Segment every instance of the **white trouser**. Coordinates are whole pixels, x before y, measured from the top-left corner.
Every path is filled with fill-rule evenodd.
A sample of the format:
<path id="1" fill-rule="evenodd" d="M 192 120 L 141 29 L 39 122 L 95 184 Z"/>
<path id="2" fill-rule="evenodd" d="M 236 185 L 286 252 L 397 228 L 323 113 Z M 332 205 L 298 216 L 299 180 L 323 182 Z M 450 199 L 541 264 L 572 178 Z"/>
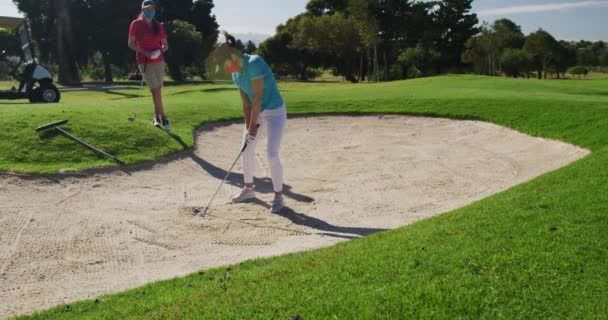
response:
<path id="1" fill-rule="evenodd" d="M 255 171 L 255 150 L 258 143 L 265 134 L 267 137 L 267 158 L 269 162 L 270 172 L 274 190 L 276 192 L 282 192 L 283 188 L 283 168 L 279 156 L 279 151 L 282 138 L 287 119 L 286 107 L 284 106 L 274 110 L 268 110 L 261 112 L 258 121 L 259 126 L 255 140 L 249 143 L 243 154 L 243 170 L 245 183 L 253 183 L 253 179 Z"/>

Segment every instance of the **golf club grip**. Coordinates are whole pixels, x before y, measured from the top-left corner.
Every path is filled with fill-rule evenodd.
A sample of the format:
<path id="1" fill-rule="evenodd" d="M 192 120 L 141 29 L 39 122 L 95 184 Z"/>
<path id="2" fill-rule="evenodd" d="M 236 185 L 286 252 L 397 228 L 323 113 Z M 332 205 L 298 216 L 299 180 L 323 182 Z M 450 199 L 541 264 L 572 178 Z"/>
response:
<path id="1" fill-rule="evenodd" d="M 242 146 L 241 153 L 243 153 L 248 145 L 248 141 L 246 140 L 243 147 Z M 260 126 L 260 124 L 256 124 L 258 125 L 255 127 L 259 128 Z"/>
<path id="2" fill-rule="evenodd" d="M 61 134 L 74 141 L 91 150 L 97 153 L 112 159 L 113 160 L 121 164 L 125 164 L 125 163 L 113 156 L 92 146 L 81 140 L 72 135 L 61 128 L 57 127 L 55 129 L 59 131 Z"/>

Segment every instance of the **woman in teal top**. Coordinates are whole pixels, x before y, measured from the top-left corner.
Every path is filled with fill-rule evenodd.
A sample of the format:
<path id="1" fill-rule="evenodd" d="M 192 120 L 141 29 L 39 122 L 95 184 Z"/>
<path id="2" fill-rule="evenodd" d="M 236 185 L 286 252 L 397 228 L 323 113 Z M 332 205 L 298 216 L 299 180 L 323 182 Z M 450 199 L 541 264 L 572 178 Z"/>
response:
<path id="1" fill-rule="evenodd" d="M 258 142 L 263 136 L 267 136 L 267 154 L 275 195 L 271 205 L 271 212 L 276 213 L 280 212 L 284 207 L 283 192 L 283 168 L 279 156 L 279 151 L 282 138 L 287 119 L 286 107 L 277 86 L 276 80 L 272 71 L 262 57 L 255 55 L 241 54 L 234 51 L 226 56 L 223 63 L 224 71 L 231 74 L 234 82 L 239 89 L 245 122 L 245 139 L 247 139 L 248 145 L 243 153 L 243 167 L 245 188 L 231 200 L 236 203 L 255 198 L 256 196 L 253 183 L 253 179 L 255 167 L 255 150 Z M 233 43 L 228 42 L 222 46 L 233 47 Z M 233 38 L 227 35 L 227 39 Z"/>

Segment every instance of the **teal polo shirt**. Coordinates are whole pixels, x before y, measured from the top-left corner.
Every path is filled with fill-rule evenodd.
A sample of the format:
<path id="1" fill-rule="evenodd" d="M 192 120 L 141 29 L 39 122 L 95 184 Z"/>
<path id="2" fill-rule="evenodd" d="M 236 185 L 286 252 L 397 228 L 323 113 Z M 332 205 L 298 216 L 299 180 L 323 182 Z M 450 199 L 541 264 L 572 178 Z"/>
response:
<path id="1" fill-rule="evenodd" d="M 240 72 L 233 73 L 232 78 L 234 82 L 242 91 L 246 93 L 250 100 L 253 101 L 253 94 L 251 85 L 251 81 L 264 77 L 263 99 L 262 100 L 261 111 L 272 110 L 278 109 L 284 105 L 284 102 L 278 89 L 275 77 L 271 69 L 262 57 L 255 55 L 243 54 L 243 67 Z"/>

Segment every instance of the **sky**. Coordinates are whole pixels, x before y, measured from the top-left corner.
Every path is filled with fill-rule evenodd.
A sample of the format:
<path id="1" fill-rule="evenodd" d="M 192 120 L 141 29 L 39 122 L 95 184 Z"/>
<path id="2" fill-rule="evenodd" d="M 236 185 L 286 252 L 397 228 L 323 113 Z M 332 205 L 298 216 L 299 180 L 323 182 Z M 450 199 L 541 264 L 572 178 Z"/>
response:
<path id="1" fill-rule="evenodd" d="M 522 26 L 522 30 L 527 34 L 542 28 L 561 40 L 608 40 L 608 0 L 474 0 L 473 9 L 478 15 L 480 22 L 484 21 L 491 22 L 500 18 L 508 18 Z M 214 13 L 222 29 L 238 34 L 254 33 L 268 35 L 274 34 L 276 26 L 303 11 L 308 0 L 215 0 Z M 0 16 L 13 16 L 20 15 L 11 0 L 0 0 Z"/>

